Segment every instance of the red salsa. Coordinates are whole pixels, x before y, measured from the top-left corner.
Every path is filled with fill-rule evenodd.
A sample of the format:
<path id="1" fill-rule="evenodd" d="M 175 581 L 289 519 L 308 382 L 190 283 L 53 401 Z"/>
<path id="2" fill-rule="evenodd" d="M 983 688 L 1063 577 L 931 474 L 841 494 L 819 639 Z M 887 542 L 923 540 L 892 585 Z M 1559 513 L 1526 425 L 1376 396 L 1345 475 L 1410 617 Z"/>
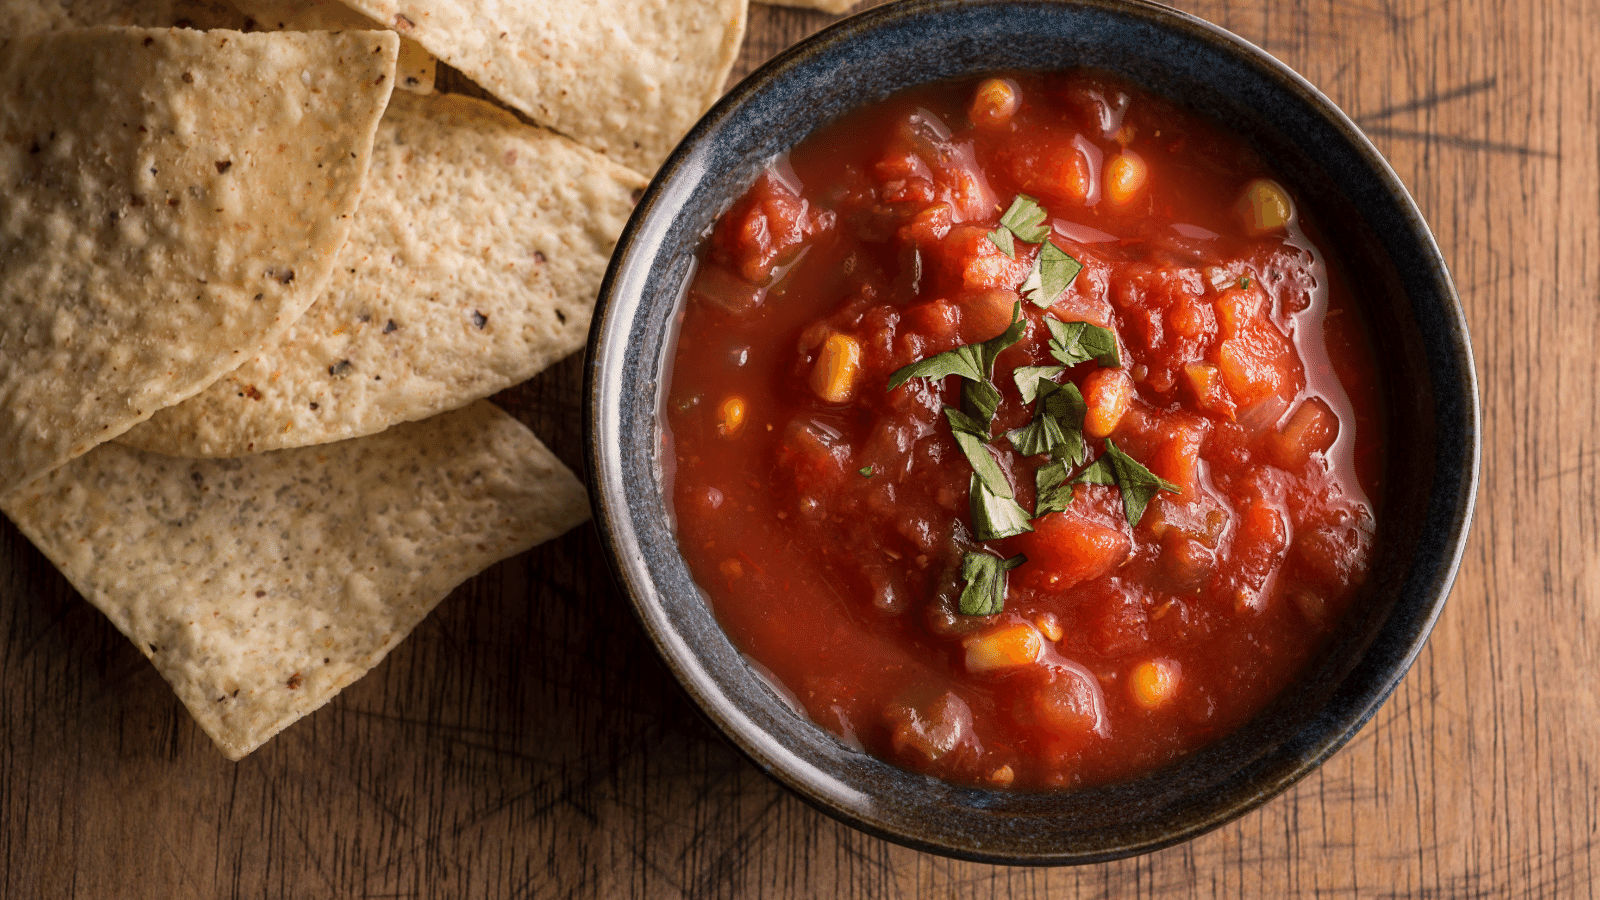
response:
<path id="1" fill-rule="evenodd" d="M 1254 150 L 1216 126 L 1106 73 L 1079 71 L 940 84 L 897 95 L 827 126 L 772 165 L 714 226 L 690 289 L 667 392 L 665 457 L 681 550 L 732 641 L 817 723 L 878 757 L 955 782 L 1036 790 L 1137 776 L 1224 735 L 1263 708 L 1316 654 L 1364 580 L 1371 560 L 1380 448 L 1371 345 L 1339 274 L 1313 242 L 1315 230 Z"/>

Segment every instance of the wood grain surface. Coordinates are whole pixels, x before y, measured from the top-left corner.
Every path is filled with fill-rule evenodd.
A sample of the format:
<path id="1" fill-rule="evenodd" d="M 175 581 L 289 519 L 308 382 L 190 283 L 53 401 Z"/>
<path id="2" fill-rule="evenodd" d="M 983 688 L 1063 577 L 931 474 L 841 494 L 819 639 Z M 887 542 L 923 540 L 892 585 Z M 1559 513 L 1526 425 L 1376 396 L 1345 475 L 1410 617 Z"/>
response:
<path id="1" fill-rule="evenodd" d="M 373 673 L 239 764 L 227 762 L 202 735 L 150 665 L 6 522 L 0 535 L 0 896 L 110 898 L 903 898 L 1590 897 L 1596 893 L 1600 792 L 1600 406 L 1596 346 L 1600 333 L 1600 115 L 1594 76 L 1600 69 L 1600 5 L 1588 0 L 1188 0 L 1180 5 L 1261 45 L 1321 88 L 1363 126 L 1413 192 L 1452 266 L 1471 326 L 1484 396 L 1484 474 L 1476 523 L 1454 593 L 1423 654 L 1387 705 L 1340 753 L 1286 794 L 1223 829 L 1166 851 L 1104 865 L 1039 871 L 953 862 L 869 838 L 816 813 L 768 780 L 708 730 L 653 656 L 605 567 L 592 526 L 499 565 L 462 587 Z M 503 398 L 571 465 L 581 463 L 580 361 L 572 358 Z M 833 19 L 823 14 L 756 6 L 739 74 Z"/>

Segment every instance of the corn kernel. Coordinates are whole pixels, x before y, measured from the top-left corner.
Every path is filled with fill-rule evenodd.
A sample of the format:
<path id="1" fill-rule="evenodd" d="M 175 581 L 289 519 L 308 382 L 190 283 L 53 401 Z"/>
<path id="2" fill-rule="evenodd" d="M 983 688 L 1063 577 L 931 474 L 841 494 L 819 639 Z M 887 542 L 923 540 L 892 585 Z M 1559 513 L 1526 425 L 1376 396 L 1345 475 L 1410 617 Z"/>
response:
<path id="1" fill-rule="evenodd" d="M 1163 659 L 1144 661 L 1134 668 L 1129 682 L 1130 692 L 1135 703 L 1143 708 L 1153 710 L 1165 705 L 1176 695 L 1180 678 L 1179 666 L 1175 662 Z"/>
<path id="2" fill-rule="evenodd" d="M 984 673 L 1033 664 L 1039 660 L 1043 652 L 1043 641 L 1038 629 L 1026 622 L 1016 622 L 973 635 L 964 641 L 966 668 L 973 673 Z"/>
<path id="3" fill-rule="evenodd" d="M 1148 178 L 1148 167 L 1141 157 L 1131 151 L 1125 150 L 1105 164 L 1106 198 L 1115 206 L 1124 206 L 1133 200 L 1143 188 Z"/>
<path id="4" fill-rule="evenodd" d="M 1020 105 L 1020 96 L 1016 84 L 1008 79 L 990 78 L 981 83 L 977 89 L 969 110 L 969 117 L 974 124 L 980 127 L 998 127 L 1008 124 Z"/>
<path id="5" fill-rule="evenodd" d="M 746 404 L 740 396 L 730 396 L 723 401 L 718 410 L 718 433 L 725 437 L 732 437 L 738 434 L 744 424 L 746 409 Z"/>
<path id="6" fill-rule="evenodd" d="M 1294 211 L 1292 202 L 1283 187 L 1274 181 L 1267 179 L 1255 179 L 1246 186 L 1239 206 L 1248 229 L 1255 234 L 1262 234 L 1282 228 L 1292 219 Z"/>
<path id="7" fill-rule="evenodd" d="M 855 382 L 860 369 L 861 350 L 856 340 L 847 335 L 835 332 L 829 335 L 822 345 L 810 376 L 810 386 L 815 394 L 824 401 L 832 403 L 846 403 L 854 396 Z"/>

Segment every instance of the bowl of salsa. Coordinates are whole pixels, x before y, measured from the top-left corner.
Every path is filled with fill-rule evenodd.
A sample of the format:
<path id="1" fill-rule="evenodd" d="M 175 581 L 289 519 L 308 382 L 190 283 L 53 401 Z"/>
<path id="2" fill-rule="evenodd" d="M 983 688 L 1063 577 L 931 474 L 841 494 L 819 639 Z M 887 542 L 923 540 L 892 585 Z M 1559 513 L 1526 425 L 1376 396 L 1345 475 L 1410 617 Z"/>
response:
<path id="1" fill-rule="evenodd" d="M 1477 473 L 1477 397 L 1466 330 L 1448 272 L 1416 208 L 1383 159 L 1335 107 L 1291 71 L 1241 39 L 1164 6 L 1129 2 L 920 2 L 881 7 L 841 23 L 780 56 L 733 90 L 684 141 L 643 198 L 611 264 L 591 335 L 586 404 L 595 513 L 616 572 L 665 662 L 712 722 L 755 763 L 822 810 L 890 840 L 959 857 L 1011 863 L 1082 863 L 1142 852 L 1197 835 L 1257 807 L 1315 767 L 1367 721 L 1415 658 L 1448 593 L 1470 518 Z"/>

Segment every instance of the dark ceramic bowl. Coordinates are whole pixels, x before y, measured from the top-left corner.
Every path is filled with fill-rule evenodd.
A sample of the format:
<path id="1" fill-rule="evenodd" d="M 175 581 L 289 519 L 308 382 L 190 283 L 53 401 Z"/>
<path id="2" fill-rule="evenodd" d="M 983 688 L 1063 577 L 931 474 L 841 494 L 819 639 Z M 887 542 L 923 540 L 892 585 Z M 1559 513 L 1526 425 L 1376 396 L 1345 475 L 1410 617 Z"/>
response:
<path id="1" fill-rule="evenodd" d="M 779 56 L 732 90 L 691 132 L 653 181 L 621 239 L 602 289 L 590 337 L 586 390 L 587 453 L 595 515 L 617 576 L 667 666 L 710 720 L 758 766 L 821 810 L 864 830 L 913 847 L 973 860 L 1036 864 L 1084 863 L 1145 852 L 1201 834 L 1249 811 L 1286 789 L 1337 750 L 1373 715 L 1416 657 L 1445 600 L 1459 562 L 1476 491 L 1479 449 L 1477 390 L 1466 326 L 1449 274 L 1424 221 L 1391 169 L 1347 117 L 1296 74 L 1251 44 L 1202 21 L 1144 0 L 1053 2 L 918 0 L 877 8 L 838 24 Z M 1343 260 L 1372 325 L 1384 374 L 1388 456 L 1377 557 L 1368 589 L 1307 675 L 1238 732 L 1138 781 L 1056 793 L 1003 792 L 943 784 L 852 750 L 787 705 L 745 661 L 719 628 L 679 555 L 663 498 L 660 461 L 663 376 L 701 236 L 774 156 L 847 110 L 913 85 L 1001 69 L 1056 70 L 1080 66 L 1106 68 L 1227 125 L 1255 145 L 1320 223 L 1332 256 Z"/>

